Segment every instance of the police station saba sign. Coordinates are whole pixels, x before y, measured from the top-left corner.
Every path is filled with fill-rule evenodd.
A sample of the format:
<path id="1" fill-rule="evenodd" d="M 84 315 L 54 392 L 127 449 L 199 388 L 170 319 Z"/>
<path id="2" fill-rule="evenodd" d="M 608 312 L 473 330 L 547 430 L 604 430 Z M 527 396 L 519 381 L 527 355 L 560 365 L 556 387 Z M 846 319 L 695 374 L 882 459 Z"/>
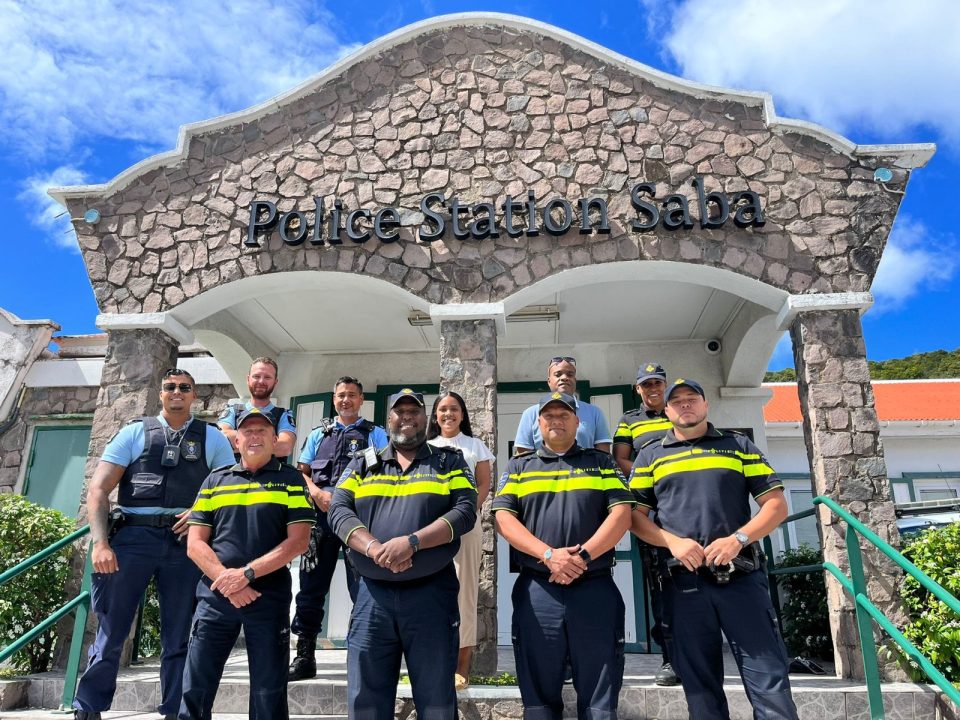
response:
<path id="1" fill-rule="evenodd" d="M 415 231 L 418 242 L 430 242 L 442 239 L 448 231 L 459 240 L 494 238 L 504 234 L 510 237 L 535 236 L 543 232 L 557 236 L 565 234 L 575 227 L 580 234 L 610 233 L 607 201 L 597 197 L 579 199 L 575 206 L 563 198 L 553 198 L 539 206 L 534 191 L 530 190 L 524 200 L 508 195 L 501 202 L 461 203 L 457 197 L 436 192 L 425 195 L 420 202 Z M 329 208 L 324 198 L 314 196 L 312 211 L 296 209 L 281 214 L 272 201 L 256 199 L 251 204 L 245 245 L 256 247 L 276 229 L 285 245 L 298 246 L 309 240 L 312 245 L 340 245 L 346 240 L 360 244 L 374 237 L 384 243 L 397 241 L 402 224 L 400 211 L 394 207 L 384 207 L 376 211 L 344 208 L 342 201 L 335 197 Z M 626 223 L 633 232 L 651 231 L 659 227 L 668 230 L 693 228 L 696 219 L 701 228 L 720 228 L 730 219 L 740 228 L 765 225 L 761 198 L 753 191 L 740 191 L 728 196 L 720 191 L 707 192 L 699 175 L 690 182 L 696 193 L 696 213 L 685 195 L 674 193 L 657 198 L 657 183 L 639 182 L 630 189 L 631 203 L 637 214 Z"/>

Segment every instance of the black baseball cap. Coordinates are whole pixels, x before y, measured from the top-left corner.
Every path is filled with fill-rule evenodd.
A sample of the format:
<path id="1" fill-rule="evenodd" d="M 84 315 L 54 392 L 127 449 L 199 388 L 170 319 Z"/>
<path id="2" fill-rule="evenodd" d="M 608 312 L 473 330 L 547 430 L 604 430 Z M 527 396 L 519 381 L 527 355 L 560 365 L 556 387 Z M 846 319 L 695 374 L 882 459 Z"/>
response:
<path id="1" fill-rule="evenodd" d="M 390 410 L 394 408 L 398 402 L 405 399 L 409 399 L 415 401 L 420 407 L 425 407 L 425 405 L 422 393 L 416 392 L 409 388 L 403 388 L 403 389 L 389 397 L 388 400 L 387 409 Z"/>
<path id="2" fill-rule="evenodd" d="M 237 419 L 235 427 L 240 428 L 242 424 L 251 418 L 259 417 L 265 420 L 268 424 L 273 425 L 273 422 L 271 417 L 256 407 L 253 407 L 243 411 Z"/>
<path id="3" fill-rule="evenodd" d="M 557 391 L 540 397 L 539 404 L 538 414 L 548 405 L 557 403 L 563 405 L 576 414 L 577 410 L 576 399 L 571 395 Z"/>
<path id="4" fill-rule="evenodd" d="M 666 382 L 666 371 L 659 363 L 653 362 L 649 362 L 640 365 L 637 374 L 636 384 L 640 384 L 649 379 L 659 379 Z"/>
<path id="5" fill-rule="evenodd" d="M 682 378 L 676 378 L 667 389 L 664 395 L 664 403 L 668 402 L 673 392 L 682 387 L 688 387 L 705 399 L 705 392 L 702 386 L 697 382 L 693 380 Z"/>

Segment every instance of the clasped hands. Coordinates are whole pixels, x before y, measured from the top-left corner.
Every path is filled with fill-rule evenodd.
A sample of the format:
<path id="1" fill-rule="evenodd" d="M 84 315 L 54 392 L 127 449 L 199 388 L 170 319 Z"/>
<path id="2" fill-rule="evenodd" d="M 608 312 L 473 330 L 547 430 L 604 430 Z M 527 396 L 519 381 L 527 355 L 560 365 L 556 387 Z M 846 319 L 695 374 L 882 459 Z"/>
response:
<path id="1" fill-rule="evenodd" d="M 252 588 L 243 573 L 244 568 L 224 568 L 211 585 L 211 590 L 218 591 L 235 607 L 239 608 L 249 605 L 259 598 L 261 594 Z"/>
<path id="2" fill-rule="evenodd" d="M 567 585 L 579 578 L 587 570 L 587 563 L 578 555 L 581 545 L 570 546 L 570 547 L 553 549 L 551 558 L 547 560 L 542 560 L 544 564 L 550 571 L 549 582 Z"/>
<path id="3" fill-rule="evenodd" d="M 704 547 L 691 538 L 678 538 L 669 544 L 668 548 L 672 555 L 682 563 L 686 569 L 692 572 L 704 565 L 711 565 L 720 566 L 729 564 L 741 551 L 743 547 L 733 534 L 713 541 Z"/>
<path id="4" fill-rule="evenodd" d="M 368 557 L 379 566 L 389 570 L 395 574 L 403 572 L 412 567 L 414 550 L 409 541 L 407 536 L 397 536 L 383 543 L 377 540 L 372 543 L 367 552 Z"/>

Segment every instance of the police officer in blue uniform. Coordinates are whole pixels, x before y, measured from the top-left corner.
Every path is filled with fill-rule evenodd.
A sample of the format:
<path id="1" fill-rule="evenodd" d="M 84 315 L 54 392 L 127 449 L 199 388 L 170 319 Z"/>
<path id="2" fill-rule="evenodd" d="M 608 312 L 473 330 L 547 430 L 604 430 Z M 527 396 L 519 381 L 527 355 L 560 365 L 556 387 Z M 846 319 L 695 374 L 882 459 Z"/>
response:
<path id="1" fill-rule="evenodd" d="M 407 387 L 389 398 L 387 425 L 391 444 L 379 454 L 371 448 L 352 463 L 337 485 L 328 515 L 331 527 L 346 544 L 360 578 L 348 636 L 348 715 L 357 720 L 391 720 L 394 716 L 394 704 L 402 657 L 406 660 L 417 717 L 426 720 L 454 720 L 458 716 L 454 683 L 459 643 L 458 585 L 453 559 L 459 548 L 459 538 L 476 523 L 477 494 L 473 478 L 460 450 L 427 444 L 427 417 L 422 395 Z"/>
<path id="2" fill-rule="evenodd" d="M 613 439 L 613 456 L 626 477 L 631 473 L 633 460 L 641 447 L 651 440 L 662 438 L 672 426 L 665 413 L 666 370 L 657 362 L 648 362 L 640 365 L 637 375 L 635 389 L 641 400 L 641 407 L 625 412 L 619 422 Z M 644 580 L 648 593 L 653 624 L 650 630 L 651 636 L 661 649 L 662 663 L 654 678 L 655 683 L 660 686 L 675 686 L 679 680 L 670 660 L 667 639 L 663 636 L 662 615 L 662 598 L 651 546 L 641 542 L 640 549 Z"/>
<path id="3" fill-rule="evenodd" d="M 300 588 L 296 596 L 296 611 L 291 627 L 292 632 L 298 636 L 296 654 L 290 665 L 288 680 L 293 681 L 311 678 L 316 675 L 315 651 L 324 616 L 324 605 L 343 544 L 330 528 L 327 515 L 335 484 L 350 462 L 368 448 L 383 449 L 389 444 L 385 430 L 360 416 L 364 399 L 362 383 L 356 377 L 344 376 L 336 381 L 333 392 L 333 405 L 338 414 L 335 418 L 325 418 L 321 426 L 310 432 L 297 463 L 317 511 L 316 524 L 311 535 L 310 545 L 300 562 Z M 356 598 L 356 574 L 350 562 L 344 562 L 347 584 L 352 601 Z"/>
<path id="4" fill-rule="evenodd" d="M 512 458 L 500 480 L 493 506 L 498 530 L 509 543 L 521 570 L 513 589 L 513 638 L 518 680 L 527 720 L 560 720 L 563 709 L 562 692 L 566 660 L 569 656 L 580 719 L 615 718 L 624 669 L 624 604 L 612 576 L 615 546 L 629 528 L 634 501 L 621 472 L 608 453 L 577 445 L 577 403 L 572 395 L 555 391 L 539 401 L 539 429 L 544 442 L 536 452 Z"/>
<path id="5" fill-rule="evenodd" d="M 181 698 L 181 682 L 198 570 L 188 558 L 182 536 L 186 533 L 186 516 L 211 468 L 231 463 L 234 457 L 229 442 L 213 427 L 192 417 L 189 409 L 196 398 L 194 378 L 184 370 L 175 368 L 165 371 L 160 388 L 161 413 L 155 417 L 143 417 L 125 426 L 110 440 L 91 479 L 86 500 L 92 540 L 92 604 L 100 625 L 89 651 L 89 665 L 80 680 L 74 701 L 75 719 L 99 719 L 112 703 L 121 653 L 141 599 L 152 577 L 156 579 L 160 605 L 161 655 L 159 712 L 169 718 L 175 717 Z M 108 517 L 110 493 L 118 487 L 118 507 L 112 514 L 112 531 Z"/>
<path id="6" fill-rule="evenodd" d="M 698 720 L 729 720 L 729 710 L 723 690 L 722 634 L 727 638 L 756 718 L 797 720 L 797 712 L 791 693 L 788 672 L 789 663 L 771 603 L 758 541 L 776 529 L 788 515 L 782 484 L 758 448 L 744 434 L 718 430 L 707 420 L 708 404 L 701 384 L 681 377 L 668 386 L 665 410 L 674 427 L 661 439 L 646 443 L 637 456 L 629 484 L 639 502 L 631 528 L 642 540 L 657 547 L 664 602 L 664 622 L 668 637 L 672 636 L 671 658 L 678 671 L 691 718 Z M 752 517 L 748 498 L 752 496 L 761 509 Z M 647 515 L 656 511 L 655 524 Z"/>
<path id="7" fill-rule="evenodd" d="M 285 460 L 293 451 L 296 444 L 296 424 L 292 413 L 285 408 L 274 405 L 271 399 L 278 383 L 278 365 L 271 357 L 258 357 L 253 362 L 247 376 L 248 390 L 251 398 L 243 403 L 228 404 L 217 421 L 218 427 L 236 449 L 237 431 L 237 420 L 242 413 L 255 407 L 269 416 L 278 436 L 275 446 L 276 456 Z M 239 454 L 235 452 L 235 458 L 239 462 Z"/>
<path id="8" fill-rule="evenodd" d="M 197 604 L 183 679 L 183 699 L 179 714 L 180 720 L 208 720 L 226 662 L 242 628 L 246 645 L 250 675 L 249 718 L 256 720 L 285 720 L 288 716 L 286 663 L 289 645 L 289 609 L 292 598 L 291 577 L 287 564 L 306 549 L 315 514 L 309 502 L 302 476 L 292 467 L 274 458 L 276 435 L 270 417 L 255 407 L 242 413 L 236 422 L 241 462 L 213 471 L 204 482 L 189 517 L 189 555 L 204 574 L 196 586 Z"/>

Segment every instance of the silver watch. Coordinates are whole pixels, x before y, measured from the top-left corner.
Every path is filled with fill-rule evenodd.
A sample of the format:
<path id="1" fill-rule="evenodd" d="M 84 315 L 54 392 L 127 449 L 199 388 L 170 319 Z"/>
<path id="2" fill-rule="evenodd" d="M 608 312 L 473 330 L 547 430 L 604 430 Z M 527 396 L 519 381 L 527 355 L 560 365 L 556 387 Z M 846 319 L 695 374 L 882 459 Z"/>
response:
<path id="1" fill-rule="evenodd" d="M 741 531 L 734 532 L 734 536 L 741 545 L 745 547 L 750 543 L 749 536 Z"/>

